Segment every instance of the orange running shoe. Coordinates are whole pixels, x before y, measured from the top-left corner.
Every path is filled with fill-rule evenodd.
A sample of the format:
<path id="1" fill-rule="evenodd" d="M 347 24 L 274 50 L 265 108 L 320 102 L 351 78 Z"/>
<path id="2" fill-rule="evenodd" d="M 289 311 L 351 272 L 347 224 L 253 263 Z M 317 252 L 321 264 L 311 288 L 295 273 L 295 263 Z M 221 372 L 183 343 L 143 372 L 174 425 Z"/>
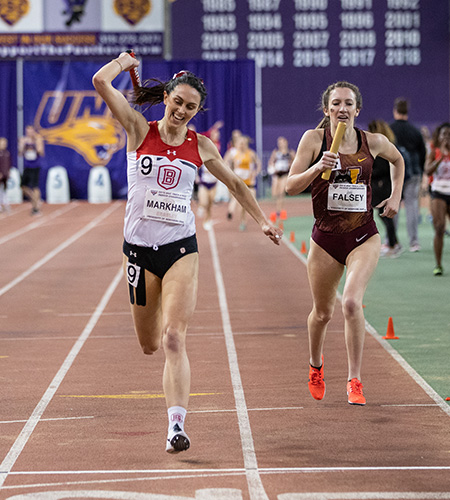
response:
<path id="1" fill-rule="evenodd" d="M 323 360 L 323 355 L 322 358 L 322 365 L 320 369 L 315 368 L 310 365 L 309 374 L 309 379 L 308 384 L 309 390 L 313 398 L 317 400 L 322 400 L 325 394 L 326 390 L 324 379 Z"/>
<path id="2" fill-rule="evenodd" d="M 347 383 L 347 387 L 348 403 L 352 405 L 366 405 L 366 400 L 363 394 L 363 386 L 361 382 L 357 378 L 353 378 Z"/>

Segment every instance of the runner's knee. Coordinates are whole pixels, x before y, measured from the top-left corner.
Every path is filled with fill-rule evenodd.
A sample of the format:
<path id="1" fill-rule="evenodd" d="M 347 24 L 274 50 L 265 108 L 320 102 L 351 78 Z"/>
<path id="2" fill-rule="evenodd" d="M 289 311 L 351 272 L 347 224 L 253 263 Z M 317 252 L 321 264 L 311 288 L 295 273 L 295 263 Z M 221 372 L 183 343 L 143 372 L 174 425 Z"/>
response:
<path id="1" fill-rule="evenodd" d="M 183 333 L 178 329 L 170 326 L 165 329 L 163 337 L 163 344 L 166 355 L 173 354 L 178 354 L 184 351 L 185 344 L 184 337 Z"/>
<path id="2" fill-rule="evenodd" d="M 344 318 L 348 319 L 353 317 L 361 311 L 362 307 L 362 303 L 354 298 L 355 297 L 347 296 L 349 297 L 344 297 L 342 301 L 342 309 L 344 317 Z"/>
<path id="3" fill-rule="evenodd" d="M 446 226 L 445 221 L 443 222 L 437 221 L 434 223 L 434 227 L 436 235 L 441 237 L 445 234 Z"/>
<path id="4" fill-rule="evenodd" d="M 322 308 L 315 307 L 315 308 L 312 313 L 312 318 L 317 322 L 323 325 L 327 325 L 331 320 L 333 313 L 333 308 L 328 307 Z"/>

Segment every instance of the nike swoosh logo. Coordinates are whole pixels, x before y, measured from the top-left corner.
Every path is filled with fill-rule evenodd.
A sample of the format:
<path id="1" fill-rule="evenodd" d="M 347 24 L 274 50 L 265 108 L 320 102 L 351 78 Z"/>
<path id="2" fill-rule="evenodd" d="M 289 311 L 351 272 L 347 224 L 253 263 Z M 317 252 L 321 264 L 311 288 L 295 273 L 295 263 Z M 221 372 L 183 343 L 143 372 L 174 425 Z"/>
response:
<path id="1" fill-rule="evenodd" d="M 367 235 L 368 237 L 368 233 L 366 233 L 366 234 L 359 238 L 356 238 L 356 242 L 358 243 L 363 240 Z"/>
<path id="2" fill-rule="evenodd" d="M 359 159 L 359 157 L 357 161 L 360 162 L 361 162 L 367 159 L 367 157 L 363 157 L 365 158 Z"/>

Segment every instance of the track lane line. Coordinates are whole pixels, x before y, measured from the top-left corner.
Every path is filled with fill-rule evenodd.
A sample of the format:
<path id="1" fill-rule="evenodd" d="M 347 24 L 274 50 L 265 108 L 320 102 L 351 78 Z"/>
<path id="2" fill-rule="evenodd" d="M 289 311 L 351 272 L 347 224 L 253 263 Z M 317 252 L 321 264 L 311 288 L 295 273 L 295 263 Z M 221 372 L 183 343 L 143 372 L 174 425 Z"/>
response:
<path id="1" fill-rule="evenodd" d="M 52 259 L 58 254 L 87 233 L 105 219 L 120 206 L 120 203 L 114 203 L 98 216 L 76 233 L 59 245 L 53 250 L 46 255 L 9 283 L 1 288 L 0 289 L 0 297 L 6 293 Z"/>
<path id="2" fill-rule="evenodd" d="M 5 243 L 17 237 L 21 236 L 30 231 L 57 217 L 66 213 L 79 205 L 77 202 L 73 202 L 59 209 L 46 216 L 42 217 L 27 225 L 22 228 L 15 231 L 6 235 L 0 239 L 0 245 Z"/>
<path id="3" fill-rule="evenodd" d="M 11 471 L 10 476 L 57 475 L 91 475 L 95 474 L 104 475 L 112 475 L 121 474 L 125 475 L 142 474 L 164 474 L 169 476 L 172 474 L 185 474 L 226 473 L 245 473 L 245 468 L 201 468 L 197 469 L 139 469 L 131 470 L 127 469 L 75 470 L 55 470 L 33 471 Z M 259 473 L 264 474 L 292 473 L 353 472 L 367 472 L 390 471 L 398 472 L 405 471 L 434 471 L 432 470 L 445 471 L 450 470 L 450 466 L 360 466 L 353 466 L 315 467 L 272 467 L 260 468 Z"/>
<path id="4" fill-rule="evenodd" d="M 365 327 L 367 332 L 389 353 L 406 372 L 425 392 L 449 417 L 450 415 L 450 405 L 426 382 L 392 346 L 388 343 L 366 319 L 365 322 Z M 286 236 L 283 236 L 282 241 L 296 257 L 306 265 L 308 261 L 287 238 Z M 342 302 L 342 296 L 338 291 L 336 295 L 339 301 Z"/>
<path id="5" fill-rule="evenodd" d="M 246 402 L 239 367 L 236 349 L 233 337 L 223 276 L 221 269 L 214 229 L 208 230 L 208 237 L 212 255 L 213 266 L 220 307 L 223 328 L 234 396 L 235 400 L 245 468 L 250 500 L 269 500 L 262 484 L 261 478 L 258 471 L 258 467 Z"/>
<path id="6" fill-rule="evenodd" d="M 52 381 L 39 402 L 6 456 L 0 466 L 0 490 L 12 468 L 26 445 L 30 437 L 63 380 L 86 341 L 97 323 L 124 274 L 121 266 L 101 299 L 83 331 L 75 343 Z"/>

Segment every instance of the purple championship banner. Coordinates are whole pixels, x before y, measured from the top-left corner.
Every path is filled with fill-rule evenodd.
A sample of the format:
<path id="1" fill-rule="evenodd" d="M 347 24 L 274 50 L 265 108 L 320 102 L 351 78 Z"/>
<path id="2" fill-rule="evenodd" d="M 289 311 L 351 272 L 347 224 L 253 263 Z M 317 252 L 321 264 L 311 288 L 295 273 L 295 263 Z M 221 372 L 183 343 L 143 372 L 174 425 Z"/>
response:
<path id="1" fill-rule="evenodd" d="M 278 135 L 285 135 L 294 148 L 303 130 L 316 126 L 322 115 L 319 109 L 321 92 L 330 84 L 339 80 L 347 80 L 359 86 L 363 96 L 363 109 L 357 124 L 364 127 L 370 120 L 379 118 L 391 122 L 394 98 L 402 96 L 409 100 L 411 105 L 410 117 L 413 122 L 433 128 L 449 118 L 449 4 L 447 0 L 426 1 L 422 0 L 200 0 L 196 1 L 176 1 L 172 5 L 173 58 L 180 59 L 224 60 L 254 59 L 261 69 L 262 79 L 262 113 L 264 150 L 272 149 Z"/>

